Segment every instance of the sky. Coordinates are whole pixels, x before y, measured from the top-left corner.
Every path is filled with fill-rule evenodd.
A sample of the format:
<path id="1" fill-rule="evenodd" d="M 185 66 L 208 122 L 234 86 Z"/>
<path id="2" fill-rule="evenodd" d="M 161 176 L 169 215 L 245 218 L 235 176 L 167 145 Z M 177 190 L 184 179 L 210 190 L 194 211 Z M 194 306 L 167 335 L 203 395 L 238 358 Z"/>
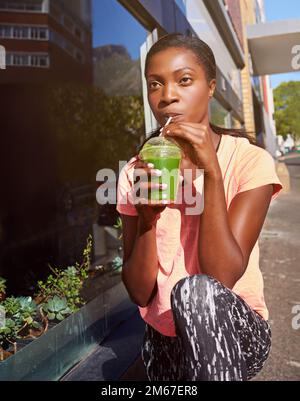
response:
<path id="1" fill-rule="evenodd" d="M 133 59 L 139 58 L 140 47 L 146 39 L 147 35 L 147 31 L 130 15 L 128 11 L 115 0 L 93 0 L 93 47 L 109 44 L 121 44 L 125 46 Z M 122 26 L 126 29 L 121 29 Z"/>
<path id="2" fill-rule="evenodd" d="M 93 43 L 94 47 L 104 45 L 109 43 L 126 45 L 125 46 L 133 59 L 139 58 L 139 51 L 140 47 L 147 37 L 147 31 L 116 1 L 118 0 L 93 0 L 93 30 L 94 28 Z M 267 21 L 272 21 L 276 20 L 300 18 L 300 0 L 265 0 L 265 8 Z M 300 71 L 293 73 L 271 75 L 271 84 L 274 89 L 282 82 L 292 80 L 300 81 Z M 119 29 L 123 27 L 126 29 Z"/>
<path id="3" fill-rule="evenodd" d="M 289 19 L 300 19 L 300 0 L 265 0 L 265 9 L 267 21 L 271 21 Z M 280 74 L 270 75 L 272 87 L 275 88 L 282 82 L 287 81 L 300 81 L 300 71 L 294 73 Z"/>

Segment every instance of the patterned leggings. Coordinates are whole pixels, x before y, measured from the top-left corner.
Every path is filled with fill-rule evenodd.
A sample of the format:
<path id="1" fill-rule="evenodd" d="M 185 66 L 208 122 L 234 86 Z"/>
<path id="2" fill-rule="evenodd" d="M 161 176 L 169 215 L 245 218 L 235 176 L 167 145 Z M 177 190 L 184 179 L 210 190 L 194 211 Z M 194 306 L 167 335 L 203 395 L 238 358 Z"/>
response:
<path id="1" fill-rule="evenodd" d="M 216 280 L 205 275 L 195 275 L 180 280 L 174 287 L 171 294 L 171 303 L 175 324 L 177 337 L 164 336 L 149 325 L 146 326 L 142 349 L 142 357 L 150 381 L 246 381 L 255 376 L 262 368 L 268 356 L 271 345 L 271 333 L 269 324 L 246 304 L 242 299 Z"/>

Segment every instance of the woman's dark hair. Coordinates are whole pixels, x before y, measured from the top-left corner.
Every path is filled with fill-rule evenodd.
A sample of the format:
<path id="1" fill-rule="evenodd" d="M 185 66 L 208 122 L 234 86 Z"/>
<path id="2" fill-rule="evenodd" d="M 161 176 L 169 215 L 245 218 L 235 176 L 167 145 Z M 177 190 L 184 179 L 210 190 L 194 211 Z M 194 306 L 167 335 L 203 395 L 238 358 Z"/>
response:
<path id="1" fill-rule="evenodd" d="M 148 69 L 149 64 L 152 57 L 154 55 L 161 51 L 171 48 L 183 48 L 192 51 L 196 57 L 199 63 L 204 69 L 208 84 L 211 80 L 216 79 L 216 61 L 212 49 L 203 41 L 197 37 L 185 35 L 178 33 L 173 33 L 162 37 L 153 45 L 147 54 L 145 64 L 145 76 Z M 251 144 L 257 145 L 256 140 L 248 134 L 251 134 L 243 129 L 227 128 L 220 127 L 210 123 L 211 129 L 218 135 L 229 135 L 237 137 L 247 138 Z M 151 138 L 159 135 L 160 131 L 160 128 L 150 133 L 150 134 L 141 146 Z"/>

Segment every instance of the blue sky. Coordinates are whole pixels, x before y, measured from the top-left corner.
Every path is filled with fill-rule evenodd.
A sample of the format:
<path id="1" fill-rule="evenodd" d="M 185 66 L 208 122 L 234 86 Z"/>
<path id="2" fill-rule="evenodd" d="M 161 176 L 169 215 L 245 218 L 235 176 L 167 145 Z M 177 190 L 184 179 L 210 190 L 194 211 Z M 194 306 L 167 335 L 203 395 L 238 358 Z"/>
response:
<path id="1" fill-rule="evenodd" d="M 288 19 L 300 19 L 300 0 L 265 0 L 265 8 L 267 21 L 281 20 Z M 271 75 L 271 79 L 272 87 L 275 88 L 283 81 L 300 81 L 300 71 L 295 73 L 279 74 Z"/>
<path id="2" fill-rule="evenodd" d="M 93 25 L 94 29 L 93 42 L 94 47 L 112 43 L 125 45 L 132 58 L 136 60 L 139 56 L 139 51 L 141 44 L 145 41 L 147 34 L 146 30 L 115 0 L 93 0 Z M 272 21 L 276 20 L 300 18 L 300 0 L 265 0 L 265 6 L 267 21 Z M 284 81 L 295 80 L 300 80 L 300 71 L 293 73 L 271 75 L 272 88 L 274 88 Z"/>
<path id="3" fill-rule="evenodd" d="M 125 46 L 133 59 L 139 58 L 139 51 L 140 47 L 147 37 L 147 31 L 130 15 L 128 11 L 115 0 L 93 0 L 93 47 L 109 44 L 121 44 Z"/>

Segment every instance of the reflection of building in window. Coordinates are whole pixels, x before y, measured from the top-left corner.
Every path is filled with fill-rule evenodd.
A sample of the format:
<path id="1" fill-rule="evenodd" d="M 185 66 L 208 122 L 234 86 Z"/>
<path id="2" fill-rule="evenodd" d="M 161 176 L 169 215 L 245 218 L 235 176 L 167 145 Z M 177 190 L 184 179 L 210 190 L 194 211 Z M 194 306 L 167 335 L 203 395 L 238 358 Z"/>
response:
<path id="1" fill-rule="evenodd" d="M 44 0 L 4 1 L 0 0 L 0 35 L 1 41 L 7 52 L 7 69 L 0 77 L 0 83 L 40 82 L 55 81 L 79 81 L 83 83 L 91 84 L 93 72 L 92 65 L 92 42 L 91 19 L 91 0 L 82 1 L 54 0 Z M 37 75 L 36 67 L 41 67 Z M 24 68 L 24 75 L 20 72 Z"/>
<path id="2" fill-rule="evenodd" d="M 49 36 L 49 31 L 47 27 L 32 26 L 4 25 L 0 25 L 0 38 L 11 39 L 19 39 L 42 40 L 48 40 Z"/>
<path id="3" fill-rule="evenodd" d="M 230 112 L 223 107 L 215 98 L 213 98 L 210 103 L 210 119 L 213 124 L 227 128 L 230 128 L 232 125 Z"/>
<path id="4" fill-rule="evenodd" d="M 49 68 L 50 64 L 49 63 L 49 55 L 47 54 L 34 54 L 26 53 L 28 54 L 20 53 L 7 53 L 6 58 L 6 65 L 9 66 L 35 67 L 48 68 Z"/>
<path id="5" fill-rule="evenodd" d="M 8 11 L 21 12 L 19 11 L 26 12 L 41 12 L 42 10 L 42 1 L 33 4 L 28 2 L 22 2 L 24 3 L 19 2 L 5 1 L 0 1 L 0 11 Z"/>

